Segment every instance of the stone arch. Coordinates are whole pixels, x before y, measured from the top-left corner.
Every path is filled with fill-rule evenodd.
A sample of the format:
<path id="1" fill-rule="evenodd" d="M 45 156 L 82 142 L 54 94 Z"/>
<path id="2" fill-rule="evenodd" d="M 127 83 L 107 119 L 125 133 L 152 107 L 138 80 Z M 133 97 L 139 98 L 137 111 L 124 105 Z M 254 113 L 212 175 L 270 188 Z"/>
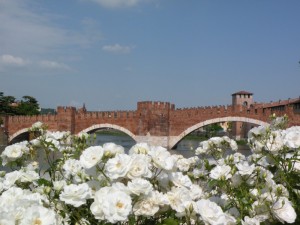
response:
<path id="1" fill-rule="evenodd" d="M 15 138 L 20 135 L 24 133 L 28 132 L 29 128 L 25 128 L 23 129 L 22 129 L 18 131 L 11 135 L 10 134 L 8 140 L 9 142 L 9 143 Z"/>
<path id="2" fill-rule="evenodd" d="M 89 127 L 83 130 L 78 133 L 79 134 L 83 132 L 86 132 L 87 133 L 93 130 L 95 130 L 103 128 L 110 128 L 121 131 L 122 132 L 126 134 L 132 138 L 132 139 L 136 141 L 136 137 L 132 132 L 125 128 L 118 125 L 111 124 L 105 123 L 107 124 L 96 124 Z"/>
<path id="3" fill-rule="evenodd" d="M 219 118 L 211 119 L 198 123 L 190 127 L 185 130 L 179 135 L 174 137 L 175 138 L 170 138 L 170 141 L 169 145 L 171 149 L 172 148 L 184 137 L 193 131 L 204 126 L 211 124 L 222 122 L 245 122 L 264 126 L 269 125 L 268 123 L 260 120 L 243 117 L 222 117 L 224 118 Z"/>

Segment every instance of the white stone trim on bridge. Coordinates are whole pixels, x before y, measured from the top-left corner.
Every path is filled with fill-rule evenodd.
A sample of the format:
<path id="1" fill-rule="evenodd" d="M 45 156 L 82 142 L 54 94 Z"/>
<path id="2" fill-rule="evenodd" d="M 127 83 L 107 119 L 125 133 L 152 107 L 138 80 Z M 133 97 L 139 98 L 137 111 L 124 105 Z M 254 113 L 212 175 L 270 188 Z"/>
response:
<path id="1" fill-rule="evenodd" d="M 161 146 L 167 148 L 168 148 L 169 137 L 167 136 L 155 136 L 148 135 L 144 136 L 136 136 L 136 139 L 137 143 L 143 143 L 141 142 L 147 143 L 152 146 Z"/>
<path id="2" fill-rule="evenodd" d="M 196 124 L 190 127 L 184 131 L 178 136 L 170 136 L 169 138 L 169 142 L 168 146 L 170 149 L 174 147 L 181 139 L 193 131 L 201 127 L 211 124 L 223 122 L 243 122 L 255 124 L 265 126 L 269 125 L 269 124 L 263 121 L 255 119 L 243 117 L 225 117 L 221 118 L 216 118 L 207 120 Z"/>
<path id="3" fill-rule="evenodd" d="M 23 133 L 24 133 L 28 132 L 29 128 L 26 128 L 22 129 L 16 132 L 12 135 L 9 135 L 8 142 L 10 142 L 16 137 Z"/>
<path id="4" fill-rule="evenodd" d="M 136 141 L 136 137 L 132 132 L 125 128 L 118 125 L 110 124 L 106 123 L 104 124 L 96 124 L 89 127 L 79 132 L 78 134 L 83 133 L 87 133 L 93 130 L 101 129 L 106 128 L 110 128 L 121 131 L 122 132 L 126 134 L 132 138 Z"/>

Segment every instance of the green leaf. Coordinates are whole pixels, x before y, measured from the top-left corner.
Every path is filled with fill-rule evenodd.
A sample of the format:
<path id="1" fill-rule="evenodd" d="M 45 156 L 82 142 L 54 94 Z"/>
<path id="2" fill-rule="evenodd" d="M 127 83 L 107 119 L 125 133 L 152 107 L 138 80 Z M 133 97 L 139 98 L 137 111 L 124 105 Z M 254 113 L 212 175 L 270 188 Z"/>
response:
<path id="1" fill-rule="evenodd" d="M 39 178 L 41 179 L 37 180 L 38 185 L 40 186 L 44 185 L 45 186 L 52 186 L 51 182 L 43 178 Z"/>
<path id="2" fill-rule="evenodd" d="M 168 218 L 164 220 L 163 219 L 162 223 L 159 224 L 161 225 L 179 225 L 179 224 L 178 220 L 177 220 L 173 218 Z"/>

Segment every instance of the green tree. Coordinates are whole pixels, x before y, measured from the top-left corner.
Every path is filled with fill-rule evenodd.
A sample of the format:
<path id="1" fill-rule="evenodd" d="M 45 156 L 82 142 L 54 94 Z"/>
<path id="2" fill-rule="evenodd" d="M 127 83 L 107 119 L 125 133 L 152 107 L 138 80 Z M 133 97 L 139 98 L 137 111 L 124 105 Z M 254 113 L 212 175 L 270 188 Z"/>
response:
<path id="1" fill-rule="evenodd" d="M 39 106 L 38 102 L 34 97 L 30 96 L 23 96 L 22 100 L 21 101 L 17 107 L 17 114 L 22 115 L 38 115 L 39 113 Z"/>
<path id="2" fill-rule="evenodd" d="M 211 124 L 204 127 L 204 128 L 206 132 L 207 137 L 210 138 L 216 136 L 217 136 L 218 132 L 223 131 L 223 128 L 217 123 L 213 123 L 215 124 Z"/>
<path id="3" fill-rule="evenodd" d="M 3 114 L 16 114 L 16 111 L 14 107 L 12 107 L 12 102 L 13 104 L 16 100 L 16 98 L 12 96 L 6 96 L 2 93 L 4 92 L 0 92 L 0 113 Z"/>

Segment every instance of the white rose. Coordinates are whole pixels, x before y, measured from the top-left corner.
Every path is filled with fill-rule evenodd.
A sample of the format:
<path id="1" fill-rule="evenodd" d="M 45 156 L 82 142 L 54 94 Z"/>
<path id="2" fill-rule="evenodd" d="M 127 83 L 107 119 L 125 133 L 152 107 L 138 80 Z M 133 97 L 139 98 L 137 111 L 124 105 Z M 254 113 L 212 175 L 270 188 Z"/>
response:
<path id="1" fill-rule="evenodd" d="M 252 174 L 253 170 L 254 172 L 255 166 L 254 164 L 250 165 L 249 165 L 248 161 L 242 161 L 237 164 L 236 165 L 236 166 L 238 169 L 239 174 L 243 176 L 245 175 L 249 175 Z"/>
<path id="2" fill-rule="evenodd" d="M 171 191 L 167 192 L 167 194 L 166 195 L 169 201 L 169 203 L 172 209 L 176 211 L 178 213 L 182 213 L 185 211 L 187 203 L 192 201 L 192 199 L 187 188 L 181 187 L 172 187 Z"/>
<path id="3" fill-rule="evenodd" d="M 88 184 L 85 183 L 77 185 L 73 184 L 65 186 L 62 192 L 59 196 L 60 200 L 66 202 L 66 203 L 75 206 L 73 207 L 78 207 L 86 203 L 86 199 L 89 199 L 91 196 L 91 190 L 88 185 Z"/>
<path id="4" fill-rule="evenodd" d="M 147 155 L 138 154 L 135 154 L 131 155 L 132 162 L 130 165 L 129 172 L 128 170 L 127 177 L 131 179 L 143 177 L 150 178 L 152 175 L 152 173 L 150 169 L 151 164 L 150 163 L 151 160 L 149 156 Z"/>
<path id="5" fill-rule="evenodd" d="M 64 186 L 68 185 L 67 184 L 65 180 L 61 180 L 59 181 L 54 181 L 53 184 L 53 189 L 56 191 L 61 191 L 64 187 Z"/>
<path id="6" fill-rule="evenodd" d="M 144 217 L 154 216 L 155 213 L 158 212 L 159 208 L 159 205 L 155 204 L 155 203 L 152 198 L 146 197 L 144 198 L 143 198 L 137 202 L 135 204 L 133 207 L 133 211 L 136 216 L 146 216 Z"/>
<path id="7" fill-rule="evenodd" d="M 172 181 L 175 186 L 180 187 L 184 187 L 188 188 L 191 187 L 192 183 L 192 182 L 188 176 L 187 175 L 183 175 L 182 172 L 173 172 L 169 174 L 169 178 L 171 182 Z"/>
<path id="8" fill-rule="evenodd" d="M 107 220 L 111 223 L 116 223 L 120 221 L 126 221 L 132 209 L 132 202 L 130 196 L 124 192 L 116 189 L 112 187 L 104 187 L 95 193 L 94 201 L 90 207 L 91 211 L 95 217 L 96 219 L 103 220 Z"/>
<path id="9" fill-rule="evenodd" d="M 149 153 L 150 156 L 152 157 L 153 163 L 154 166 L 160 169 L 169 170 L 167 171 L 172 170 L 175 163 L 175 161 L 174 159 L 168 151 L 167 149 L 160 146 L 154 146 L 156 147 L 152 147 Z"/>
<path id="10" fill-rule="evenodd" d="M 180 171 L 185 172 L 189 170 L 190 166 L 193 161 L 191 160 L 192 158 L 189 159 L 185 158 L 181 158 L 176 161 L 176 166 Z"/>
<path id="11" fill-rule="evenodd" d="M 215 224 L 225 224 L 223 218 L 224 220 L 224 214 L 220 206 L 219 207 L 216 203 L 209 201 L 211 200 L 204 199 L 202 199 L 196 202 L 196 206 L 197 206 L 195 210 L 201 217 L 205 223 L 214 225 Z"/>
<path id="12" fill-rule="evenodd" d="M 242 223 L 242 225 L 260 225 L 260 222 L 257 218 L 253 217 L 255 218 L 251 218 L 247 216 L 243 218 L 245 219 L 241 221 Z"/>
<path id="13" fill-rule="evenodd" d="M 22 157 L 24 155 L 22 154 L 27 154 L 29 153 L 29 149 L 27 146 L 28 142 L 26 141 L 24 141 L 22 142 L 7 146 L 4 150 L 1 155 L 2 160 L 2 164 L 5 165 L 8 163 L 6 162 L 14 161 Z"/>
<path id="14" fill-rule="evenodd" d="M 226 180 L 232 177 L 231 173 L 230 175 L 231 169 L 231 167 L 227 165 L 224 165 L 220 166 L 218 165 L 212 169 L 209 176 L 214 179 L 221 180 L 219 179 L 224 179 Z"/>
<path id="15" fill-rule="evenodd" d="M 24 213 L 24 216 L 20 222 L 20 225 L 36 224 L 47 225 L 58 225 L 57 217 L 54 211 L 41 206 L 32 206 L 26 209 L 26 213 Z"/>
<path id="16" fill-rule="evenodd" d="M 29 171 L 31 170 L 23 172 L 21 174 L 20 181 L 23 182 L 32 182 L 38 180 L 40 177 L 38 173 L 34 171 Z"/>
<path id="17" fill-rule="evenodd" d="M 121 177 L 125 177 L 125 176 L 129 170 L 132 161 L 130 156 L 129 156 L 125 154 L 118 154 L 113 158 L 109 159 L 105 165 L 105 172 L 108 177 L 113 180 L 114 180 Z"/>
<path id="18" fill-rule="evenodd" d="M 99 163 L 103 155 L 103 148 L 100 146 L 93 146 L 89 147 L 83 151 L 80 157 L 80 162 L 82 166 L 86 169 L 89 169 L 96 165 L 98 163 Z"/>
<path id="19" fill-rule="evenodd" d="M 66 176 L 68 177 L 72 175 L 73 176 L 75 176 L 82 171 L 82 166 L 79 160 L 73 159 L 69 159 L 67 160 L 66 160 L 63 166 L 64 171 Z"/>
<path id="20" fill-rule="evenodd" d="M 189 189 L 189 193 L 193 201 L 194 199 L 194 201 L 200 199 L 200 196 L 201 198 L 203 192 L 202 188 L 198 185 L 196 184 L 192 184 Z"/>
<path id="21" fill-rule="evenodd" d="M 22 175 L 22 172 L 18 171 L 12 171 L 14 172 L 7 173 L 4 178 L 3 185 L 4 189 L 8 189 L 12 187 L 15 183 L 18 179 L 19 180 Z"/>
<path id="22" fill-rule="evenodd" d="M 147 180 L 141 178 L 137 178 L 135 179 L 134 179 L 127 184 L 128 188 L 133 194 L 138 195 L 147 195 L 151 190 L 152 192 L 153 187 L 151 183 Z"/>
<path id="23" fill-rule="evenodd" d="M 31 128 L 38 129 L 42 128 L 43 124 L 42 122 L 38 121 L 36 122 L 33 124 L 32 124 Z"/>
<path id="24" fill-rule="evenodd" d="M 281 131 L 275 130 L 277 131 L 272 131 L 268 139 L 266 144 L 267 150 L 274 154 L 276 154 L 282 149 L 284 145 L 283 141 L 283 137 Z"/>
<path id="25" fill-rule="evenodd" d="M 114 143 L 106 143 L 103 145 L 104 153 L 104 154 L 108 154 L 112 155 L 119 154 L 124 154 L 125 152 L 124 148 L 121 146 Z"/>
<path id="26" fill-rule="evenodd" d="M 289 223 L 294 223 L 297 216 L 297 215 L 290 201 L 285 197 L 281 197 L 273 204 L 272 208 L 272 212 L 277 219 L 282 223 L 286 222 Z"/>
<path id="27" fill-rule="evenodd" d="M 295 127 L 291 127 L 285 130 L 284 133 L 283 141 L 286 146 L 290 148 L 299 148 L 300 146 L 300 126 L 293 126 Z"/>
<path id="28" fill-rule="evenodd" d="M 148 154 L 148 153 L 150 150 L 150 146 L 146 143 L 138 143 L 134 145 L 134 147 L 133 145 L 129 151 L 129 153 L 130 155 L 135 154 Z"/>

